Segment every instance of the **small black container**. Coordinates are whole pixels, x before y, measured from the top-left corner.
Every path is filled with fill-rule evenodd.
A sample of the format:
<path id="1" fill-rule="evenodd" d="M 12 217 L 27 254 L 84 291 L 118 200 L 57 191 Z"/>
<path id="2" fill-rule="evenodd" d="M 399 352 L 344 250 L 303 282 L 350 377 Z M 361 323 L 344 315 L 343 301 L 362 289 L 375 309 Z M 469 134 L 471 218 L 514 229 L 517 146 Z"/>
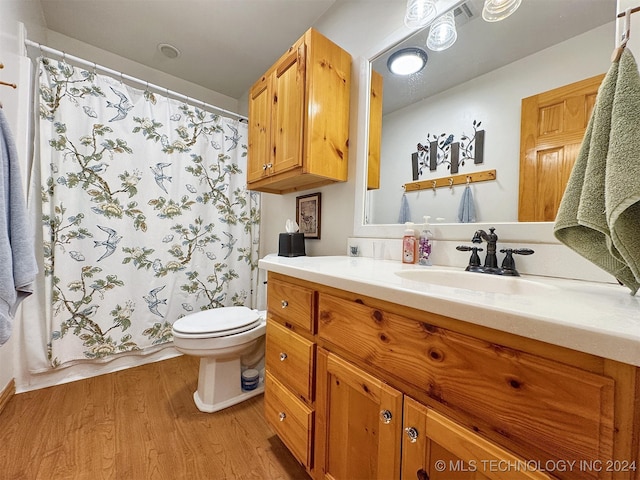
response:
<path id="1" fill-rule="evenodd" d="M 305 252 L 304 233 L 281 233 L 279 236 L 279 245 L 278 256 L 292 257 L 303 256 L 307 255 Z"/>

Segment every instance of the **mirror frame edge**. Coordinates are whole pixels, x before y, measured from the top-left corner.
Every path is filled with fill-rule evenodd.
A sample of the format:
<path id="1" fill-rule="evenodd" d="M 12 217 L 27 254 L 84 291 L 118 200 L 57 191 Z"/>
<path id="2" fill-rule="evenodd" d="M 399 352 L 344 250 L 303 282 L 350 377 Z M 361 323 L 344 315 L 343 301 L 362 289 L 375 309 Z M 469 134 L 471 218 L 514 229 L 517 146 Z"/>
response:
<path id="1" fill-rule="evenodd" d="M 369 102 L 370 97 L 369 93 L 371 78 L 371 59 L 400 42 L 414 31 L 402 26 L 384 39 L 365 56 L 358 57 L 354 63 L 355 68 L 358 69 L 357 82 L 357 117 L 355 151 L 356 170 L 353 236 L 368 238 L 401 238 L 404 231 L 404 224 L 364 224 L 364 217 L 366 198 L 367 165 Z M 448 240 L 469 241 L 475 230 L 495 227 L 503 241 L 516 242 L 525 242 L 531 244 L 560 244 L 553 234 L 553 222 L 494 222 L 490 223 L 480 222 L 471 224 L 431 224 L 431 229 L 436 240 Z"/>

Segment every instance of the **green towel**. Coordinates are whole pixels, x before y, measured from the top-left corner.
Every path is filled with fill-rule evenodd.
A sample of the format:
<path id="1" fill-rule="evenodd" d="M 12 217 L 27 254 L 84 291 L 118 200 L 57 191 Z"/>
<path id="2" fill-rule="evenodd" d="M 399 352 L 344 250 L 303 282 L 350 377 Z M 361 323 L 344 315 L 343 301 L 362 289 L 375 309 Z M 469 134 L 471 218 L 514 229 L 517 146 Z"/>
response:
<path id="1" fill-rule="evenodd" d="M 581 255 L 612 275 L 631 290 L 634 295 L 640 287 L 640 283 L 613 243 L 605 212 L 606 198 L 606 185 L 610 183 L 606 169 L 612 125 L 612 114 L 619 74 L 619 63 L 614 61 L 600 87 L 592 115 L 559 208 L 554 228 L 556 238 Z M 623 57 L 631 54 L 625 49 Z M 619 181 L 624 182 L 625 178 L 620 176 Z M 632 138 L 625 141 L 631 142 Z"/>
<path id="2" fill-rule="evenodd" d="M 619 253 L 634 275 L 636 280 L 640 283 L 640 154 L 639 150 L 640 136 L 640 74 L 632 54 L 626 47 L 621 56 L 615 95 L 613 103 L 609 151 L 607 156 L 605 194 L 606 217 L 615 251 Z"/>

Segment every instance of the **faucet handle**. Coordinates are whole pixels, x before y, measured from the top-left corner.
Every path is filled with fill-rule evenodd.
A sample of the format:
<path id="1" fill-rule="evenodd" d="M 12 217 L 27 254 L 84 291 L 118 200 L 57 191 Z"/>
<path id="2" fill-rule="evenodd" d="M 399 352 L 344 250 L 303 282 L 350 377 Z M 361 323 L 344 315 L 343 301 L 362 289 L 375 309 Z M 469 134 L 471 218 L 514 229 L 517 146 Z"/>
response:
<path id="1" fill-rule="evenodd" d="M 459 251 L 470 251 L 472 252 L 471 256 L 469 260 L 469 264 L 466 269 L 468 271 L 477 271 L 481 269 L 481 263 L 480 258 L 477 253 L 479 251 L 483 251 L 483 249 L 479 247 L 462 245 L 455 248 Z"/>
<path id="2" fill-rule="evenodd" d="M 505 257 L 503 261 L 501 266 L 503 275 L 519 276 L 515 266 L 515 261 L 513 258 L 513 254 L 524 255 L 530 255 L 534 253 L 534 250 L 526 248 L 520 249 L 512 249 L 509 248 L 505 249 L 501 249 L 500 252 L 505 253 Z"/>

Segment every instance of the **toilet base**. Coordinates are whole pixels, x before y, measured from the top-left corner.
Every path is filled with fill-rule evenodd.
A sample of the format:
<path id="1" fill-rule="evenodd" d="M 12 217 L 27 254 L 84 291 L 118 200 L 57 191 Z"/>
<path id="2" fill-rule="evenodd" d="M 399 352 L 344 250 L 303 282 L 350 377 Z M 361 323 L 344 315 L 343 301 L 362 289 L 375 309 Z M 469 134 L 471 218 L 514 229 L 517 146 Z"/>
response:
<path id="1" fill-rule="evenodd" d="M 245 391 L 234 397 L 221 401 L 212 404 L 208 404 L 201 401 L 197 390 L 193 395 L 195 404 L 199 410 L 205 413 L 213 413 L 237 404 L 241 402 L 249 399 L 264 392 L 264 383 L 260 383 L 256 389 L 249 391 Z"/>
<path id="2" fill-rule="evenodd" d="M 241 389 L 241 363 L 240 358 L 223 358 L 201 357 L 200 362 L 198 388 L 194 395 L 195 404 L 200 411 L 207 413 L 212 413 L 234 405 L 264 392 L 264 382 L 260 382 L 256 389 L 247 391 Z"/>

